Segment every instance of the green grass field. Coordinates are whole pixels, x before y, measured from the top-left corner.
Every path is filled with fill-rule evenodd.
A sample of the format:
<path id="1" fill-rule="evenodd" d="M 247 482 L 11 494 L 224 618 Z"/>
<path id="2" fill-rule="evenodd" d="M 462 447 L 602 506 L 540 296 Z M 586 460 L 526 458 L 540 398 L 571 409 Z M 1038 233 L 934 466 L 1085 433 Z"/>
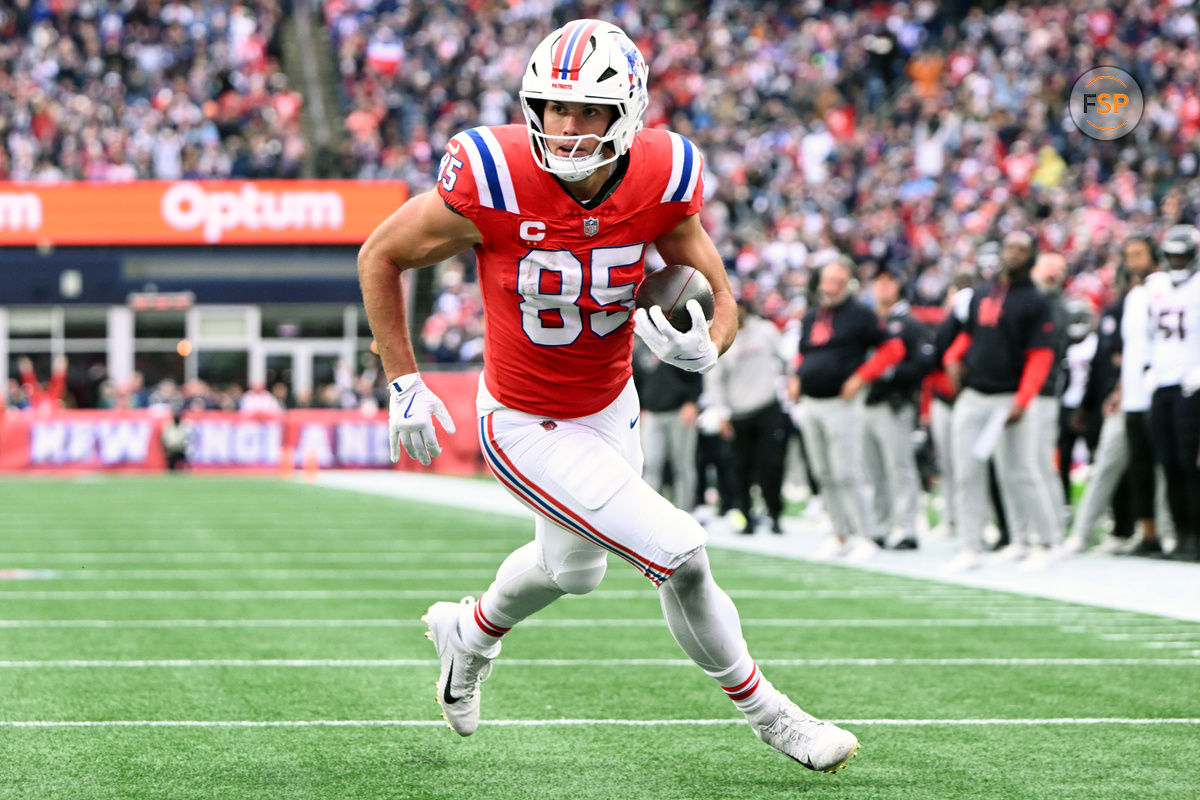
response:
<path id="1" fill-rule="evenodd" d="M 483 694 L 483 721 L 477 735 L 463 740 L 444 727 L 433 699 L 437 665 L 418 618 L 432 601 L 481 593 L 504 555 L 528 538 L 531 526 L 521 520 L 263 479 L 163 477 L 0 480 L 0 798 L 169 798 L 419 798 L 728 800 L 732 798 L 1042 798 L 1196 800 L 1200 789 L 1200 625 L 855 570 L 721 551 L 711 555 L 717 577 L 739 605 L 751 650 L 770 679 L 813 714 L 844 722 L 863 742 L 859 756 L 839 775 L 812 774 L 760 743 L 714 684 L 684 658 L 665 629 L 651 585 L 615 558 L 602 588 L 589 597 L 564 599 L 511 633 Z"/>

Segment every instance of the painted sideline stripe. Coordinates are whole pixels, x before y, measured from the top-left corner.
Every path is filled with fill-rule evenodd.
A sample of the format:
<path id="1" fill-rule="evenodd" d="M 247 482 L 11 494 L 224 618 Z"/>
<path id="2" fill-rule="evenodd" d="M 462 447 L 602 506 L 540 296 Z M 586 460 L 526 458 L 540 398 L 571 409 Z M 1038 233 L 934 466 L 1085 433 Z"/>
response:
<path id="1" fill-rule="evenodd" d="M 0 619 L 0 629 L 13 628 L 239 628 L 312 628 L 340 627 L 425 628 L 427 624 L 417 619 L 366 618 L 362 619 L 310 619 L 280 618 L 276 619 Z M 790 628 L 850 627 L 854 628 L 957 627 L 1064 627 L 1064 621 L 1053 617 L 1031 616 L 1023 618 L 902 618 L 880 619 L 815 619 L 741 618 L 743 626 Z M 665 620 L 658 618 L 626 619 L 534 619 L 522 621 L 520 627 L 586 628 L 597 627 L 666 627 Z M 1072 625 L 1072 633 L 1097 633 L 1109 630 L 1107 623 L 1096 627 L 1083 627 Z M 1200 632 L 1149 634 L 1163 638 L 1200 635 Z"/>
<path id="2" fill-rule="evenodd" d="M 261 728 L 294 727 L 446 727 L 442 720 L 131 720 L 31 720 L 27 721 L 0 721 L 0 728 L 76 728 L 109 727 Z M 829 720 L 839 725 L 852 726 L 991 726 L 1110 725 L 1142 726 L 1151 725 L 1200 725 L 1200 718 L 995 718 L 991 719 L 847 719 Z M 587 719 L 520 720 L 485 720 L 484 727 L 547 727 L 610 726 L 633 727 L 746 725 L 745 719 L 673 719 L 651 720 Z"/>
<path id="3" fill-rule="evenodd" d="M 434 667 L 441 663 L 435 659 L 168 659 L 146 660 L 96 660 L 67 659 L 63 660 L 0 660 L 0 668 L 159 668 L 232 667 L 305 668 L 311 667 L 358 668 Z M 757 659 L 759 665 L 803 667 L 826 666 L 1176 666 L 1200 666 L 1200 658 L 947 658 L 938 659 L 918 658 L 815 658 L 811 659 Z M 505 659 L 501 662 L 507 666 L 548 667 L 576 667 L 585 666 L 608 667 L 695 667 L 690 659 L 664 659 L 634 658 L 630 659 Z"/>

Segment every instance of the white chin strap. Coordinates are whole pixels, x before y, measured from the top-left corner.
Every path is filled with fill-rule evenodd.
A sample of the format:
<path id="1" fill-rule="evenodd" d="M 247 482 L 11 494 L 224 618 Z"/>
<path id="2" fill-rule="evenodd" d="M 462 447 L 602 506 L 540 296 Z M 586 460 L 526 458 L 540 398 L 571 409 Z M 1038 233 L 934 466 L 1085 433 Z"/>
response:
<path id="1" fill-rule="evenodd" d="M 572 183 L 581 181 L 595 173 L 599 166 L 603 156 L 602 149 L 598 147 L 596 152 L 581 158 L 573 158 L 557 156 L 547 152 L 545 156 L 546 165 L 551 173 L 565 182 Z"/>
<path id="2" fill-rule="evenodd" d="M 1174 286 L 1178 285 L 1189 279 L 1193 273 L 1192 268 L 1185 268 L 1180 270 L 1170 270 L 1168 273 Z"/>

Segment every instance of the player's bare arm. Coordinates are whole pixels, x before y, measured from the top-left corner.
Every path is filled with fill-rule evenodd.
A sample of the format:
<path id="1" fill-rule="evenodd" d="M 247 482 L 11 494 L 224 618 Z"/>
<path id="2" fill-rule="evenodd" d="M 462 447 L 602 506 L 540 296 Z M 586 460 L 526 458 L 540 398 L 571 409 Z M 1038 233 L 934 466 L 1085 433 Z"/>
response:
<path id="1" fill-rule="evenodd" d="M 687 217 L 673 230 L 656 240 L 655 245 L 661 257 L 669 264 L 682 264 L 692 266 L 701 272 L 710 283 L 714 296 L 714 314 L 709 334 L 719 353 L 724 353 L 733 342 L 737 329 L 737 315 L 735 298 L 722 260 L 711 239 L 701 224 L 698 214 Z"/>
<path id="2" fill-rule="evenodd" d="M 434 190 L 413 197 L 377 227 L 362 246 L 358 256 L 358 272 L 367 315 L 387 376 L 393 377 L 417 372 L 417 364 L 410 337 L 400 276 L 403 271 L 433 265 L 481 242 L 481 234 L 471 221 L 449 209 Z"/>

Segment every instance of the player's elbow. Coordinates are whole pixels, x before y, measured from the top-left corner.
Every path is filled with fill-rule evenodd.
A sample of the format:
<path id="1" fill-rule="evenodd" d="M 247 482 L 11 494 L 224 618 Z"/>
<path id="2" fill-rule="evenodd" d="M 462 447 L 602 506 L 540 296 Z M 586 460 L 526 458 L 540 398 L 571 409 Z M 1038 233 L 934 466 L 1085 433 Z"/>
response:
<path id="1" fill-rule="evenodd" d="M 368 284 L 378 279 L 385 273 L 395 273 L 400 271 L 398 265 L 388 257 L 380 242 L 376 237 L 372 235 L 359 249 L 357 259 L 357 268 L 360 284 Z"/>

